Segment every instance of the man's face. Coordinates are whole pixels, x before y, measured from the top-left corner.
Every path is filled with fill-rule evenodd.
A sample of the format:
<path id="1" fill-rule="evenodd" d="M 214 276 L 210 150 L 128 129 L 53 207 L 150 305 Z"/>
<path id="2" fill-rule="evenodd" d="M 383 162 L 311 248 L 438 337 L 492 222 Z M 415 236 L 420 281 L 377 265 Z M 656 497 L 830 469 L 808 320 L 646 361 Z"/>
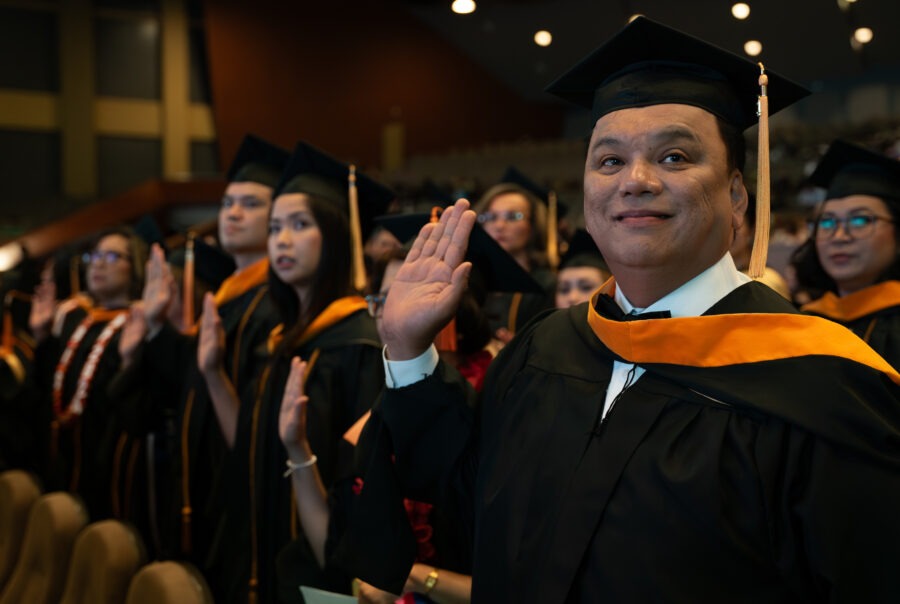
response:
<path id="1" fill-rule="evenodd" d="M 232 255 L 246 253 L 266 252 L 268 217 L 272 202 L 273 188 L 254 182 L 233 182 L 227 186 L 219 213 L 219 237 L 223 250 Z"/>
<path id="2" fill-rule="evenodd" d="M 586 226 L 615 275 L 663 275 L 667 283 L 676 286 L 687 281 L 718 261 L 728 249 L 732 233 L 742 222 L 747 199 L 740 172 L 728 169 L 726 148 L 714 116 L 702 109 L 687 105 L 668 104 L 615 111 L 600 118 L 594 128 L 586 161 L 584 184 L 585 194 L 584 205 Z"/>

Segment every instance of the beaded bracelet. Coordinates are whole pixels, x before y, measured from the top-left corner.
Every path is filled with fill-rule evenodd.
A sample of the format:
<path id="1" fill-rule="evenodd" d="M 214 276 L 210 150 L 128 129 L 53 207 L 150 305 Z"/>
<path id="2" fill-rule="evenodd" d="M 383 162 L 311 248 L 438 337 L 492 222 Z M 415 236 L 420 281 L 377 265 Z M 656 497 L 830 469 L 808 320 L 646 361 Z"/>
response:
<path id="1" fill-rule="evenodd" d="M 301 469 L 307 468 L 313 466 L 317 461 L 317 457 L 314 453 L 309 459 L 303 462 L 299 463 L 295 463 L 288 459 L 286 461 L 287 470 L 283 474 L 284 477 L 288 477 L 295 471 Z"/>

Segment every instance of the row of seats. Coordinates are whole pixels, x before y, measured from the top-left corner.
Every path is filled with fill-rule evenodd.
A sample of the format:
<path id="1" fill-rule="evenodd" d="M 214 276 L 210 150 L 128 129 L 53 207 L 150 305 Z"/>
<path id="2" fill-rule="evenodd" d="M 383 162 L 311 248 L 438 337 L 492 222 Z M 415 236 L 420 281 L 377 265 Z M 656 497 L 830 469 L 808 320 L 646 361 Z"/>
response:
<path id="1" fill-rule="evenodd" d="M 127 524 L 114 519 L 89 523 L 86 509 L 78 498 L 66 492 L 42 493 L 38 481 L 29 473 L 17 469 L 0 473 L 0 604 L 168 604 L 212 604 L 212 597 L 202 577 L 189 565 L 173 561 L 146 563 L 145 549 L 139 535 Z"/>

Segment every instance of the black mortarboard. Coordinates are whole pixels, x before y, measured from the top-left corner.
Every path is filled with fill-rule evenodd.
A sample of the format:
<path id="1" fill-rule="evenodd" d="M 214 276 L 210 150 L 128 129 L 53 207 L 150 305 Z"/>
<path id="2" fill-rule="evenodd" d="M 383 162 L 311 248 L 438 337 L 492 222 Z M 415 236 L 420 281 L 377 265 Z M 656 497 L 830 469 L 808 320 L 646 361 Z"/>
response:
<path id="1" fill-rule="evenodd" d="M 534 182 L 514 166 L 508 166 L 499 182 L 515 184 L 530 192 L 546 205 L 549 205 L 549 201 L 550 191 Z M 568 210 L 568 206 L 557 200 L 557 216 L 560 217 L 564 216 Z"/>
<path id="2" fill-rule="evenodd" d="M 587 231 L 583 229 L 577 229 L 565 253 L 561 259 L 558 270 L 573 267 L 588 266 L 600 269 L 608 273 L 610 270 L 597 246 L 593 239 Z"/>
<path id="3" fill-rule="evenodd" d="M 134 232 L 147 244 L 148 248 L 155 243 L 159 245 L 164 250 L 166 250 L 165 239 L 157 221 L 150 215 L 144 215 L 137 221 L 133 227 Z"/>
<path id="4" fill-rule="evenodd" d="M 760 72 L 758 64 L 689 35 L 641 16 L 631 22 L 617 34 L 548 86 L 545 91 L 581 106 L 591 109 L 594 122 L 605 114 L 621 109 L 671 103 L 691 105 L 704 109 L 743 130 L 757 123 L 757 98 L 760 92 L 758 81 Z M 809 91 L 799 85 L 767 70 L 768 79 L 769 113 L 774 113 L 808 95 Z"/>
<path id="5" fill-rule="evenodd" d="M 425 201 L 438 205 L 443 208 L 450 206 L 456 201 L 452 194 L 444 190 L 433 181 L 429 179 L 424 182 L 421 192 L 421 195 Z"/>
<path id="6" fill-rule="evenodd" d="M 304 193 L 312 195 L 334 204 L 344 212 L 349 214 L 348 179 L 350 170 L 349 166 L 307 143 L 301 141 L 297 144 L 286 165 L 276 189 L 276 196 L 286 193 Z M 388 206 L 395 196 L 392 190 L 356 170 L 356 184 L 359 203 L 360 224 L 363 241 L 369 236 L 373 227 L 373 219 L 386 212 Z"/>
<path id="7" fill-rule="evenodd" d="M 502 292 L 545 293 L 539 284 L 498 244 L 488 235 L 480 225 L 475 224 L 469 240 L 466 256 L 466 260 L 472 262 L 473 268 L 483 276 L 487 291 Z M 418 234 L 422 227 L 430 221 L 430 214 L 419 213 L 415 214 L 389 215 L 376 218 L 376 222 L 389 230 L 403 243 L 408 243 Z"/>
<path id="8" fill-rule="evenodd" d="M 275 188 L 278 183 L 289 156 L 287 151 L 256 136 L 248 134 L 243 140 L 226 174 L 228 182 L 254 182 Z"/>
<path id="9" fill-rule="evenodd" d="M 236 265 L 232 257 L 219 247 L 210 245 L 198 237 L 194 242 L 194 252 L 195 274 L 197 279 L 202 281 L 214 291 L 218 290 L 222 282 L 236 271 Z"/>
<path id="10" fill-rule="evenodd" d="M 808 180 L 813 184 L 827 189 L 826 199 L 836 199 L 854 195 L 868 195 L 900 203 L 900 161 L 837 139 L 831 145 Z"/>

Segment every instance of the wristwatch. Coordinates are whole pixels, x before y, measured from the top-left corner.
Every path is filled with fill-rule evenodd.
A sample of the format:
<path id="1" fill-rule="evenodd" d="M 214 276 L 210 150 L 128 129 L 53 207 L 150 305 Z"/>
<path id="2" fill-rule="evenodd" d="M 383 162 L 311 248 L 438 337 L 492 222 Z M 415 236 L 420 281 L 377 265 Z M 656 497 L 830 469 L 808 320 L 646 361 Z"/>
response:
<path id="1" fill-rule="evenodd" d="M 424 580 L 424 594 L 429 594 L 438 582 L 439 576 L 438 570 L 435 568 L 428 574 Z"/>

